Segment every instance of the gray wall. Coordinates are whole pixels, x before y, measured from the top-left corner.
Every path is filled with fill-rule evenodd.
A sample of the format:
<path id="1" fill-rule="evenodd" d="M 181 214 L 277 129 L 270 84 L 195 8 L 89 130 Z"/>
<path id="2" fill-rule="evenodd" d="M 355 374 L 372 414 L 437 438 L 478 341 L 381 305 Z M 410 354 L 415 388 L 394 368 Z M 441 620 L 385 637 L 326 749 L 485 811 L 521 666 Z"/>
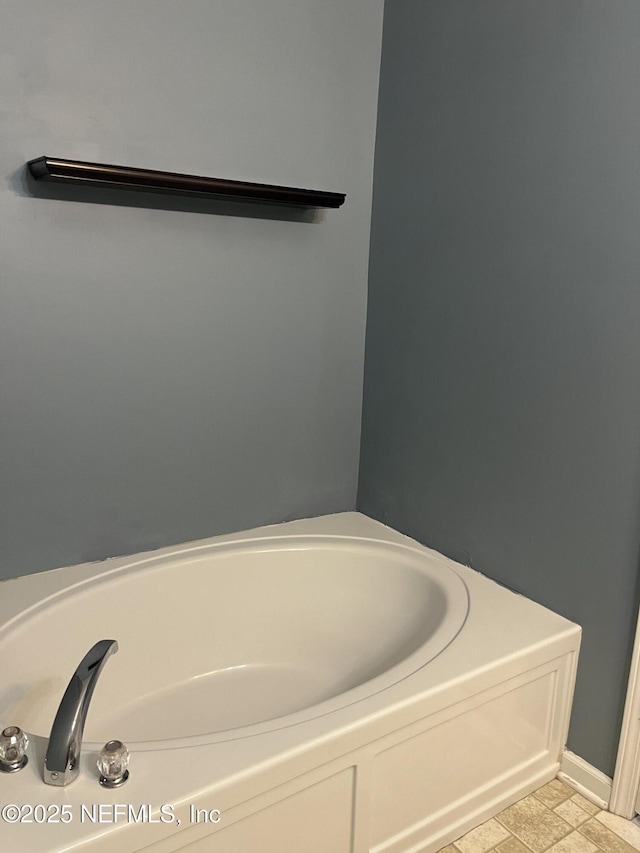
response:
<path id="1" fill-rule="evenodd" d="M 359 508 L 550 607 L 584 626 L 584 637 L 569 748 L 608 774 L 612 773 L 635 615 L 640 532 L 640 5 L 634 0 L 427 0 L 391 0 L 386 5 L 375 173 Z"/>
<path id="2" fill-rule="evenodd" d="M 354 508 L 356 495 L 373 160 L 383 0 L 183 0 L 0 0 L 0 579 L 297 517 Z M 346 206 L 306 222 L 304 217 L 275 218 L 266 210 L 241 216 L 239 207 L 216 207 L 94 193 L 92 204 L 60 199 L 25 182 L 24 162 L 45 155 L 347 192 Z"/>

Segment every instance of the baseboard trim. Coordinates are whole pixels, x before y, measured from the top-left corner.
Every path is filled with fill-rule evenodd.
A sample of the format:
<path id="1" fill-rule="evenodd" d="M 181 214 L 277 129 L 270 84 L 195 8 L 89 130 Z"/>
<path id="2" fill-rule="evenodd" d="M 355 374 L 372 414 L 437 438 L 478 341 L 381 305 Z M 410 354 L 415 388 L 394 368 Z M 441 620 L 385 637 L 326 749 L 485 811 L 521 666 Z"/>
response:
<path id="1" fill-rule="evenodd" d="M 603 809 L 608 809 L 612 787 L 612 779 L 587 762 L 579 756 L 565 749 L 562 757 L 558 777 L 572 788 Z"/>

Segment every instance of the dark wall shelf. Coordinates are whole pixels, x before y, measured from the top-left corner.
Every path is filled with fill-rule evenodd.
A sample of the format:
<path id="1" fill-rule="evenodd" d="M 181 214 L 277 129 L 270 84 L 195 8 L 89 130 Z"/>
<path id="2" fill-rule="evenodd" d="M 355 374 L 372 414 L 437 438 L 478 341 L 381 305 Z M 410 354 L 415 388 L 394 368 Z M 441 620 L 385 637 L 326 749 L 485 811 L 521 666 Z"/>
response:
<path id="1" fill-rule="evenodd" d="M 47 157 L 41 157 L 28 162 L 28 169 L 35 180 L 59 184 L 102 187 L 116 189 L 146 191 L 169 194 L 311 208 L 336 208 L 344 204 L 345 194 L 189 175 L 160 171 Z"/>

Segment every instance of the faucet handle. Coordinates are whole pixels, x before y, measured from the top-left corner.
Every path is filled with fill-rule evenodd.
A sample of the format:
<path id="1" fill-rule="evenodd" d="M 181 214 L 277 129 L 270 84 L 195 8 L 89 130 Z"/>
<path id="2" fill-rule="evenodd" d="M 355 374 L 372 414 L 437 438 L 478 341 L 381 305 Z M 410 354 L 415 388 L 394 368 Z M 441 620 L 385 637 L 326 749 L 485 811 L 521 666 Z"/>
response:
<path id="1" fill-rule="evenodd" d="M 7 726 L 0 734 L 0 771 L 5 772 L 15 772 L 22 769 L 28 763 L 28 757 L 26 753 L 29 743 L 27 735 L 17 726 Z"/>
<path id="2" fill-rule="evenodd" d="M 111 740 L 105 744 L 100 753 L 97 762 L 97 766 L 101 774 L 99 781 L 102 786 L 109 788 L 119 787 L 126 782 L 129 776 L 128 766 L 130 754 L 126 746 L 120 740 Z"/>

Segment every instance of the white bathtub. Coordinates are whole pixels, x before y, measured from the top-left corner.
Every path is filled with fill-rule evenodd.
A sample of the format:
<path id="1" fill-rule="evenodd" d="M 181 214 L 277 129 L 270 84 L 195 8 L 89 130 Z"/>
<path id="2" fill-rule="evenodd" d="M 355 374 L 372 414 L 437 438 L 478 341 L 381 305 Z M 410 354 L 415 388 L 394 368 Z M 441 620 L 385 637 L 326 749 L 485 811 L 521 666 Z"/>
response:
<path id="1" fill-rule="evenodd" d="M 575 625 L 355 512 L 264 528 L 141 555 L 23 577 L 0 585 L 0 726 L 18 724 L 31 735 L 30 760 L 23 772 L 0 775 L 0 805 L 18 805 L 0 818 L 0 849 L 42 853 L 76 850 L 241 853 L 342 853 L 434 851 L 557 774 L 568 723 L 580 632 Z M 105 667 L 94 694 L 85 730 L 80 779 L 64 789 L 42 783 L 43 760 L 52 721 L 68 680 L 88 647 L 103 637 L 117 639 L 120 651 Z M 97 784 L 96 753 L 104 741 L 121 738 L 131 748 L 131 776 L 125 787 L 107 791 Z"/>

